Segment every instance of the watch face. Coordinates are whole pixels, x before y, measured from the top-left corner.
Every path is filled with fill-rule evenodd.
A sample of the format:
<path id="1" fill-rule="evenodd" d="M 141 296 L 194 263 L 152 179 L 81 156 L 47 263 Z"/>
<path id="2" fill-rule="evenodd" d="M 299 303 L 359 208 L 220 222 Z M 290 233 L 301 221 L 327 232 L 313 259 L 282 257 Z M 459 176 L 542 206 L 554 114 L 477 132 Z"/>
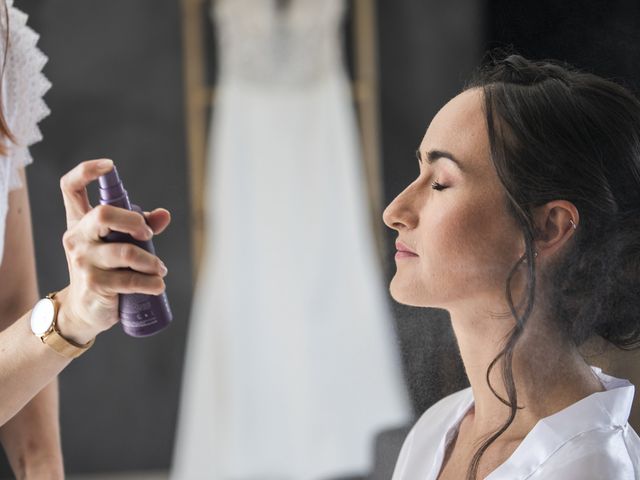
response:
<path id="1" fill-rule="evenodd" d="M 48 331 L 52 324 L 54 319 L 55 310 L 53 300 L 45 298 L 37 302 L 32 311 L 30 319 L 31 324 L 31 328 L 34 334 L 38 336 L 41 336 Z"/>

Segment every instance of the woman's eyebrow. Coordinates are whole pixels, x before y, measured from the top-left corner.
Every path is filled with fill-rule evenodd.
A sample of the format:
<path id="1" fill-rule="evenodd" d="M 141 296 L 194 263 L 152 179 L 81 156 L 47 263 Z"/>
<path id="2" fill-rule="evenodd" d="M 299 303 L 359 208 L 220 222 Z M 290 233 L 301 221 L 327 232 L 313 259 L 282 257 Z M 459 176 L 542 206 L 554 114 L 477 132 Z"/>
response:
<path id="1" fill-rule="evenodd" d="M 452 154 L 446 151 L 440 150 L 431 150 L 427 152 L 426 160 L 427 158 L 427 163 L 432 164 L 441 158 L 446 158 L 450 160 L 455 163 L 458 168 L 463 172 L 467 171 L 465 166 Z M 420 162 L 423 162 L 421 153 L 419 149 L 416 149 L 416 156 Z"/>

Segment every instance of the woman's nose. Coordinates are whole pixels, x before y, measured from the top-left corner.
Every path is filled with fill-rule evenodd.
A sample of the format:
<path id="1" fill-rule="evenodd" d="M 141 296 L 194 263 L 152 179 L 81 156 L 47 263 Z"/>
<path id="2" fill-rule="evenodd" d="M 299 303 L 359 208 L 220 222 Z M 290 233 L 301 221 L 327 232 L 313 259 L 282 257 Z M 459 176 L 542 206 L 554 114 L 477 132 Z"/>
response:
<path id="1" fill-rule="evenodd" d="M 394 199 L 385 209 L 383 213 L 383 221 L 388 227 L 399 231 L 403 228 L 407 228 L 411 229 L 416 227 L 418 223 L 418 216 L 411 200 L 411 190 L 409 186 Z"/>

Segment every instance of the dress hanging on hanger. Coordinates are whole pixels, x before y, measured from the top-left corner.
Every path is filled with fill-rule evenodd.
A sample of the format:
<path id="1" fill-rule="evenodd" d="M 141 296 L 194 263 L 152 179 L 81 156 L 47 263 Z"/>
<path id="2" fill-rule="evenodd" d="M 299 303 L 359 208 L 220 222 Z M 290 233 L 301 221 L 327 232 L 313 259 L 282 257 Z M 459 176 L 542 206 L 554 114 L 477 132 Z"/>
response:
<path id="1" fill-rule="evenodd" d="M 344 71 L 341 54 L 341 23 L 344 7 L 342 0 L 291 0 L 280 6 L 273 0 L 217 0 L 214 9 L 220 64 L 212 122 L 206 182 L 207 187 L 206 242 L 191 314 L 172 478 L 178 480 L 318 480 L 347 475 L 365 475 L 372 466 L 374 437 L 380 430 L 409 423 L 411 410 L 401 370 L 395 332 L 368 212 L 365 177 L 348 78 Z"/>

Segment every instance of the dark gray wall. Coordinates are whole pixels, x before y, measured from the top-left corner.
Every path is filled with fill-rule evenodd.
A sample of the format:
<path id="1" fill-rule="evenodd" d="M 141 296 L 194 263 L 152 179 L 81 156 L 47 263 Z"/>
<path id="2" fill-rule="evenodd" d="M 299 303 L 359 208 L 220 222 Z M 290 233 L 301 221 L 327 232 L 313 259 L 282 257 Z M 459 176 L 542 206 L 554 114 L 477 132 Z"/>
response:
<path id="1" fill-rule="evenodd" d="M 173 221 L 167 232 L 155 239 L 156 250 L 168 266 L 167 291 L 174 315 L 174 324 L 161 334 L 145 339 L 131 339 L 118 326 L 99 337 L 91 351 L 73 363 L 60 375 L 62 436 L 68 472 L 168 467 L 170 459 L 179 389 L 180 370 L 191 295 L 191 271 L 188 203 L 184 138 L 180 20 L 178 0 L 47 0 L 19 0 L 17 6 L 30 14 L 29 24 L 41 34 L 40 48 L 51 58 L 44 71 L 54 86 L 45 98 L 53 113 L 41 124 L 45 140 L 33 149 L 35 163 L 27 169 L 30 186 L 40 290 L 42 294 L 66 286 L 68 277 L 61 237 L 65 229 L 65 216 L 58 184 L 60 176 L 84 159 L 107 157 L 114 159 L 133 201 L 146 209 L 162 206 L 171 210 Z"/>
<path id="2" fill-rule="evenodd" d="M 478 62 L 483 48 L 483 4 L 475 0 L 450 0 L 412 1 L 378 1 L 383 165 L 386 205 L 418 175 L 418 167 L 415 152 L 432 118 L 445 103 L 459 92 L 464 82 Z M 407 307 L 393 302 L 403 354 L 406 375 L 416 411 L 420 413 L 445 395 L 468 386 L 447 312 L 442 310 Z M 392 254 L 397 233 L 387 228 L 387 271 L 389 281 L 395 272 L 395 262 Z"/>
<path id="3" fill-rule="evenodd" d="M 602 76 L 615 79 L 635 91 L 640 90 L 640 3 L 636 0 L 594 0 L 575 2 L 560 2 L 552 0 L 541 0 L 516 3 L 508 0 L 491 0 L 489 4 L 488 21 L 486 26 L 488 38 L 501 45 L 511 45 L 521 54 L 535 58 L 554 58 L 565 61 Z"/>

